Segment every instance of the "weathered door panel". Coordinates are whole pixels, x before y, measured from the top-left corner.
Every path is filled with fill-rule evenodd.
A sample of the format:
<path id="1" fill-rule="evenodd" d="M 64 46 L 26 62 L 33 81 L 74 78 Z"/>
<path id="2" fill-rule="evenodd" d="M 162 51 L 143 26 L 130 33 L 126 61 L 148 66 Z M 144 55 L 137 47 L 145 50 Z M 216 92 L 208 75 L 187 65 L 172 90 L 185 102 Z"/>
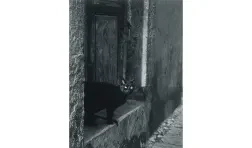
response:
<path id="1" fill-rule="evenodd" d="M 88 64 L 87 71 L 88 77 L 87 77 L 89 81 L 109 82 L 110 83 L 117 84 L 118 78 L 123 75 L 123 60 L 124 54 L 123 50 L 119 45 L 121 40 L 119 31 L 123 29 L 124 19 L 124 8 L 119 5 L 118 1 L 112 0 L 108 1 L 100 0 L 93 1 L 93 2 L 89 8 L 88 23 L 88 53 L 87 51 L 88 56 L 87 60 Z M 118 6 L 108 5 L 114 2 L 118 4 Z"/>
<path id="2" fill-rule="evenodd" d="M 95 49 L 95 62 L 94 60 L 95 66 L 95 77 L 96 81 L 105 82 L 110 82 L 116 84 L 117 78 L 117 65 L 118 47 L 117 24 L 117 18 L 116 16 L 96 15 L 95 18 L 95 46 L 94 51 Z"/>

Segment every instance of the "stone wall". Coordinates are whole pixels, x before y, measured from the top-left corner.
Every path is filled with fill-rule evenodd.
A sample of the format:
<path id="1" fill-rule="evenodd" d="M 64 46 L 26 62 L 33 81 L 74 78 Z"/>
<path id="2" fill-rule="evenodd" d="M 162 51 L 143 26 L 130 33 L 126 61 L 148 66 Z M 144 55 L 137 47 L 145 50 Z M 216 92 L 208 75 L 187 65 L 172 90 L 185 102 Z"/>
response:
<path id="1" fill-rule="evenodd" d="M 85 65 L 84 60 L 84 48 L 86 48 L 86 40 L 85 35 L 86 37 L 85 26 L 85 0 L 70 0 L 70 6 L 69 10 L 70 14 L 70 26 L 69 39 L 70 43 L 69 64 L 69 79 L 70 84 L 69 89 L 70 93 L 69 94 L 70 99 L 69 103 L 70 103 L 69 109 L 70 109 L 69 121 L 70 131 L 69 140 L 70 148 L 83 148 L 84 138 L 83 140 L 84 130 L 84 118 L 83 120 L 84 114 L 84 88 L 83 84 L 84 78 L 84 69 Z"/>
<path id="2" fill-rule="evenodd" d="M 182 13 L 182 0 L 149 0 L 148 28 L 147 63 L 147 85 L 144 90 L 146 94 L 145 103 L 145 111 L 146 121 L 148 121 L 148 129 L 145 130 L 147 138 L 158 128 L 159 124 L 165 120 L 174 110 L 180 103 L 182 92 L 182 22 L 183 18 Z M 127 75 L 135 78 L 138 86 L 140 86 L 141 76 L 142 41 L 143 21 L 144 0 L 128 0 L 128 21 L 132 23 L 131 36 L 132 47 L 131 45 L 128 49 Z"/>
<path id="3" fill-rule="evenodd" d="M 132 78 L 136 79 L 136 83 L 139 87 L 140 85 L 141 81 L 141 66 L 142 46 L 142 40 L 143 20 L 143 15 L 144 5 L 143 0 L 126 0 L 129 2 L 127 3 L 128 9 L 128 15 L 127 17 L 132 26 L 130 31 L 130 35 L 131 43 L 128 47 L 127 50 L 127 66 L 126 70 L 127 72 L 126 76 L 128 76 L 130 80 Z"/>
<path id="4" fill-rule="evenodd" d="M 148 105 L 150 110 L 149 123 L 149 130 L 151 135 L 155 131 L 161 122 L 171 114 L 180 102 L 182 93 L 182 17 L 182 0 L 175 0 L 171 1 L 167 0 L 150 0 L 149 15 L 149 27 L 148 50 L 148 66 L 147 68 L 148 72 L 147 83 L 149 103 Z"/>

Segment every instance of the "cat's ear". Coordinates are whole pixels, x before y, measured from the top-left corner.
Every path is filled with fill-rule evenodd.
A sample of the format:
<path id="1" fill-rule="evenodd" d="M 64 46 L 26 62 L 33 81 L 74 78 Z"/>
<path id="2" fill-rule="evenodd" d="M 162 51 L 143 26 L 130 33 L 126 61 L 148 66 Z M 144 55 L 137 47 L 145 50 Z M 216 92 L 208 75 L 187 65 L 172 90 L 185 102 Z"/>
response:
<path id="1" fill-rule="evenodd" d="M 125 79 L 122 78 L 121 80 L 121 84 L 126 84 L 126 83 Z"/>
<path id="2" fill-rule="evenodd" d="M 126 85 L 126 82 L 124 78 L 122 77 L 120 77 L 119 82 L 119 83 L 124 85 L 125 83 Z"/>
<path id="3" fill-rule="evenodd" d="M 135 84 L 135 79 L 133 79 L 129 82 L 132 84 Z"/>

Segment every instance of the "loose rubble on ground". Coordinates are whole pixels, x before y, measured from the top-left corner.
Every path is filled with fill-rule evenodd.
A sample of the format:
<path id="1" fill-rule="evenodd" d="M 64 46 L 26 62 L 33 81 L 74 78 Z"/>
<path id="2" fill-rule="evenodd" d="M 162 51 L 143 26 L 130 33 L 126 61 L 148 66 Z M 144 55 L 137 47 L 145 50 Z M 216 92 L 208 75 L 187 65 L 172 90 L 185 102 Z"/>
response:
<path id="1" fill-rule="evenodd" d="M 164 142 L 164 136 L 167 136 L 167 132 L 169 136 L 168 130 L 169 132 L 173 126 L 170 126 L 175 122 L 176 118 L 178 121 L 178 117 L 182 118 L 182 112 L 183 108 L 181 104 L 180 106 L 176 108 L 172 115 L 164 121 L 162 122 L 160 126 L 157 130 L 150 138 L 149 140 L 146 144 L 145 148 L 152 148 L 156 143 L 160 143 Z M 182 119 L 180 119 L 181 121 L 179 122 L 182 122 Z M 182 135 L 179 136 L 182 137 Z"/>

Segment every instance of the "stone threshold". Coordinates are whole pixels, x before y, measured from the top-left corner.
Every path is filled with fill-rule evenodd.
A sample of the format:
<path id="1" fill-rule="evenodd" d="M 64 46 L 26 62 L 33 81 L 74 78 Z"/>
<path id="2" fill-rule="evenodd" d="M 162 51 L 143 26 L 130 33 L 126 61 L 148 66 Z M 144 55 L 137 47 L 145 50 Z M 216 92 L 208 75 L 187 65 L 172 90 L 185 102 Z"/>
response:
<path id="1" fill-rule="evenodd" d="M 134 118 L 127 118 L 130 116 L 135 116 L 135 117 L 139 116 L 137 112 L 140 109 L 144 106 L 144 102 L 133 100 L 128 100 L 127 103 L 126 103 L 117 109 L 114 114 L 114 119 L 116 119 L 117 120 L 119 125 L 117 127 L 115 124 L 109 125 L 106 124 L 106 121 L 101 119 L 97 119 L 98 126 L 94 127 L 90 127 L 86 126 L 84 128 L 84 146 L 85 146 L 90 143 L 94 143 L 96 139 L 101 139 L 106 136 L 108 136 L 112 134 L 114 134 L 110 132 L 120 130 L 123 128 L 125 128 L 124 124 L 121 123 L 125 122 L 129 122 L 124 120 L 134 120 Z M 106 112 L 107 111 L 103 110 L 100 112 L 96 114 L 104 117 L 106 117 Z"/>

